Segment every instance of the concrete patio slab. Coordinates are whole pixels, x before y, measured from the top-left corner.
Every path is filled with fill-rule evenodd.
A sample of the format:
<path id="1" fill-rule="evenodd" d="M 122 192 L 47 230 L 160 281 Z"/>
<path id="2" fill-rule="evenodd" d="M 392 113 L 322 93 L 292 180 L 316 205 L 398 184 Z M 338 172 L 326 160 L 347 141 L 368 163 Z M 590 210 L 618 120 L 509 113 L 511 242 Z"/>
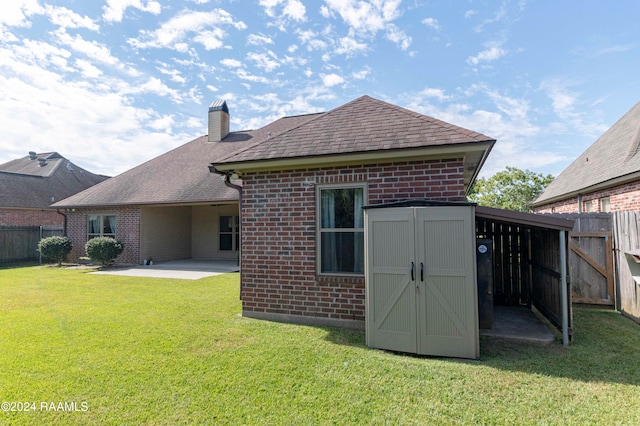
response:
<path id="1" fill-rule="evenodd" d="M 92 272 L 92 274 L 158 278 L 169 278 L 195 280 L 207 277 L 233 272 L 240 271 L 236 261 L 211 261 L 186 259 L 182 260 L 162 262 L 152 265 L 117 268 Z"/>
<path id="2" fill-rule="evenodd" d="M 544 346 L 554 342 L 555 336 L 548 326 L 529 309 L 521 307 L 494 306 L 494 323 L 492 329 L 487 330 L 481 329 L 479 335 L 487 337 Z"/>

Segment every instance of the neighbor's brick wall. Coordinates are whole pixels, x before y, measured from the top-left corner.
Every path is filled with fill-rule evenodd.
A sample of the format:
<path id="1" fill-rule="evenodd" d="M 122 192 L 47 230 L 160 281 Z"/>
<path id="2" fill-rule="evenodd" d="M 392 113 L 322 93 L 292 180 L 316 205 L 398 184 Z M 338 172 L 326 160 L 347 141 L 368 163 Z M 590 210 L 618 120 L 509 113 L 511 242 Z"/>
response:
<path id="1" fill-rule="evenodd" d="M 99 209 L 78 209 L 74 212 L 65 212 L 68 218 L 67 227 L 67 235 L 72 240 L 73 248 L 68 257 L 69 260 L 76 261 L 81 257 L 86 255 L 84 248 L 87 241 L 88 225 L 88 216 L 92 214 L 114 214 L 117 216 L 116 221 L 116 239 L 124 244 L 124 250 L 122 254 L 118 256 L 115 262 L 119 264 L 137 264 L 141 263 L 140 256 L 140 207 L 117 207 L 119 208 Z"/>
<path id="2" fill-rule="evenodd" d="M 462 159 L 396 163 L 342 168 L 337 167 L 318 169 L 247 174 L 243 176 L 242 253 L 242 295 L 243 313 L 262 315 L 291 315 L 349 322 L 363 322 L 365 314 L 365 277 L 318 276 L 316 272 L 316 185 L 323 184 L 368 182 L 368 199 L 364 204 L 378 204 L 413 198 L 423 198 L 448 201 L 464 201 L 463 164 Z"/>
<path id="3" fill-rule="evenodd" d="M 0 209 L 0 226 L 37 226 L 58 225 L 62 226 L 64 223 L 64 217 L 54 210 L 8 209 Z"/>
<path id="4" fill-rule="evenodd" d="M 610 188 L 604 190 L 582 195 L 583 210 L 584 212 L 584 203 L 592 200 L 593 212 L 601 212 L 600 198 L 610 197 L 610 212 L 635 211 L 640 211 L 640 182 L 629 183 Z M 537 213 L 578 213 L 578 198 L 574 197 L 567 200 L 539 207 L 534 210 Z"/>

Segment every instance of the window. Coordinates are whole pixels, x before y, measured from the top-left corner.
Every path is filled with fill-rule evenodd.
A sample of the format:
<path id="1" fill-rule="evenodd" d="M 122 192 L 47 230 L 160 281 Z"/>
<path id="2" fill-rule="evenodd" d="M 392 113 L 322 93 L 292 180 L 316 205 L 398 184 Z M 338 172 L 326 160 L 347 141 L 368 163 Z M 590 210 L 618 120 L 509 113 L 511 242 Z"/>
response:
<path id="1" fill-rule="evenodd" d="M 219 233 L 220 243 L 219 247 L 221 251 L 238 251 L 239 245 L 239 216 L 220 216 L 220 228 Z"/>
<path id="2" fill-rule="evenodd" d="M 593 206 L 593 201 L 591 200 L 589 200 L 584 202 L 584 212 L 592 212 L 594 211 Z"/>
<path id="3" fill-rule="evenodd" d="M 604 197 L 600 199 L 600 211 L 603 212 L 610 212 L 610 197 Z"/>
<path id="4" fill-rule="evenodd" d="M 102 215 L 89 215 L 88 228 L 88 239 L 101 236 L 107 237 L 116 238 L 116 215 L 108 214 Z"/>
<path id="5" fill-rule="evenodd" d="M 351 186 L 324 186 L 318 188 L 317 198 L 318 224 L 319 233 L 318 244 L 318 264 L 320 273 L 357 274 L 364 274 L 364 219 L 362 207 L 366 198 L 366 189 L 364 185 Z"/>

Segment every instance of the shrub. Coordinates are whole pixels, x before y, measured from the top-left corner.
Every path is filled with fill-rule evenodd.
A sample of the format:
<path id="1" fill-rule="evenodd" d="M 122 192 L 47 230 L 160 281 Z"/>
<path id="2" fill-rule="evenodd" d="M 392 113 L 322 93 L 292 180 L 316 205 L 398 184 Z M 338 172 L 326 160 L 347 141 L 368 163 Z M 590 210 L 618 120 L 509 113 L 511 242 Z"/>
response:
<path id="1" fill-rule="evenodd" d="M 44 256 L 54 260 L 61 266 L 63 259 L 72 249 L 72 242 L 67 236 L 51 236 L 40 240 L 38 244 L 38 251 Z"/>
<path id="2" fill-rule="evenodd" d="M 123 252 L 124 248 L 123 244 L 115 239 L 110 237 L 96 237 L 89 240 L 85 245 L 86 254 L 91 260 L 100 262 L 104 266 L 108 265 L 113 260 L 120 254 Z"/>

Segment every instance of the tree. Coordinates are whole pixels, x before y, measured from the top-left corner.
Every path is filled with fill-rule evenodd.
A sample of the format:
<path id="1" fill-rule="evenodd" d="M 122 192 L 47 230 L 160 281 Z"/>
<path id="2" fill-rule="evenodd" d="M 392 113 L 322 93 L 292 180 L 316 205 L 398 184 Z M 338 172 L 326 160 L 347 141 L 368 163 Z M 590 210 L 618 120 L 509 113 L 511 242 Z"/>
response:
<path id="1" fill-rule="evenodd" d="M 479 205 L 484 206 L 516 211 L 527 212 L 531 211 L 530 204 L 544 189 L 550 183 L 554 180 L 554 176 L 549 174 L 545 175 L 540 173 L 536 173 L 529 170 L 521 170 L 517 168 L 507 166 L 504 170 L 497 173 L 490 178 L 483 178 L 477 179 L 468 197 L 469 201 L 478 203 Z"/>
<path id="2" fill-rule="evenodd" d="M 72 242 L 67 236 L 51 236 L 40 240 L 38 244 L 38 251 L 45 257 L 55 260 L 60 267 L 64 258 L 72 249 Z"/>

